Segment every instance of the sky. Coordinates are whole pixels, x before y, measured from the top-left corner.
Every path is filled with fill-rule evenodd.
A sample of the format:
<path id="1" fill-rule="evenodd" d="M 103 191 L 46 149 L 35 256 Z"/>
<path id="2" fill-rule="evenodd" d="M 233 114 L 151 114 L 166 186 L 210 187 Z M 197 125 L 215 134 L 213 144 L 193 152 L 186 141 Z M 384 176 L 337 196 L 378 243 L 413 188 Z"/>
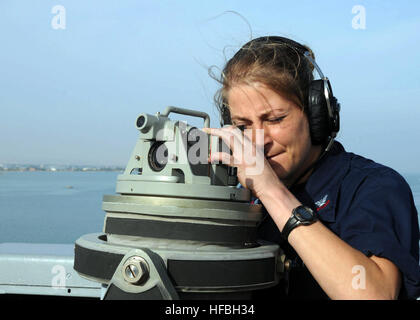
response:
<path id="1" fill-rule="evenodd" d="M 337 138 L 346 149 L 405 173 L 420 172 L 420 130 L 418 126 L 420 118 L 420 2 L 375 0 L 313 1 L 247 1 L 174 1 L 152 0 L 145 1 L 65 0 L 0 0 L 0 163 L 43 164 L 126 165 L 139 134 L 135 126 L 136 117 L 142 113 L 154 114 L 169 105 L 208 112 L 213 127 L 218 126 L 218 115 L 212 98 L 220 85 L 208 75 L 210 65 L 216 74 L 243 44 L 253 38 L 269 34 L 289 37 L 311 47 L 323 72 L 331 81 L 334 93 L 341 104 L 341 129 Z M 181 118 L 199 126 L 201 120 Z M 59 11 L 52 9 L 56 6 L 61 6 Z"/>

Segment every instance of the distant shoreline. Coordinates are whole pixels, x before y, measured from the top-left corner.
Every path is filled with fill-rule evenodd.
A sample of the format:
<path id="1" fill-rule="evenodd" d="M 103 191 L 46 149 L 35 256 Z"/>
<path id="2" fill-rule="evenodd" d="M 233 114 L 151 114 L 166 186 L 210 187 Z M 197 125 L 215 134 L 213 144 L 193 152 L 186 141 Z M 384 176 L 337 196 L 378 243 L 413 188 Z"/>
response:
<path id="1" fill-rule="evenodd" d="M 24 167 L 4 168 L 0 167 L 0 173 L 5 172 L 120 172 L 125 170 L 125 168 L 119 167 L 78 167 L 62 168 L 50 167 L 46 168 Z"/>

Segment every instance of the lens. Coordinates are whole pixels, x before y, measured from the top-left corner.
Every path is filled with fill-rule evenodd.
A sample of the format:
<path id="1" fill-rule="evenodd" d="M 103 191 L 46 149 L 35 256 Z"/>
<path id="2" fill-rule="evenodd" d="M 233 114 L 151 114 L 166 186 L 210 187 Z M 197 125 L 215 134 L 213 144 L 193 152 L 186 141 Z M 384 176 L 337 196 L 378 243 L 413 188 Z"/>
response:
<path id="1" fill-rule="evenodd" d="M 143 116 L 139 116 L 137 120 L 137 127 L 140 128 L 143 126 L 146 121 L 145 117 L 142 115 Z"/>
<path id="2" fill-rule="evenodd" d="M 148 158 L 149 165 L 153 171 L 159 172 L 159 171 L 163 170 L 166 165 L 168 161 L 168 150 L 164 142 L 157 142 L 152 145 L 152 146 L 149 151 Z"/>

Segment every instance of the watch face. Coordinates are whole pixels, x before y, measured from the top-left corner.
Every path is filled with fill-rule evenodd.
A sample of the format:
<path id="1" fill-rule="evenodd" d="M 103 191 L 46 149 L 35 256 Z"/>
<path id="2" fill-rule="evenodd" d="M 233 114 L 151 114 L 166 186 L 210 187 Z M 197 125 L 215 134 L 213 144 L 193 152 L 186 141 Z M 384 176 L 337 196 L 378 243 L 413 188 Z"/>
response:
<path id="1" fill-rule="evenodd" d="M 307 221 L 312 221 L 314 217 L 313 214 L 312 210 L 309 208 L 308 208 L 301 206 L 302 207 L 298 207 L 295 212 L 295 215 L 298 220 L 302 222 Z"/>

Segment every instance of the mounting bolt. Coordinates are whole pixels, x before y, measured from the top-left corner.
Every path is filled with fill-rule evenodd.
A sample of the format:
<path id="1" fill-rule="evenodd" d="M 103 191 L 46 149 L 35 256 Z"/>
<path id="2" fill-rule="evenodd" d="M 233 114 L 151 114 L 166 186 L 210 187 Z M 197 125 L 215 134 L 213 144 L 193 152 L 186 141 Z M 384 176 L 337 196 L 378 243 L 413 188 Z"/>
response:
<path id="1" fill-rule="evenodd" d="M 292 261 L 288 259 L 287 259 L 285 254 L 282 254 L 278 257 L 277 262 L 276 271 L 281 274 L 287 272 L 289 272 L 292 266 Z"/>
<path id="2" fill-rule="evenodd" d="M 143 284 L 147 281 L 149 274 L 149 267 L 145 259 L 141 257 L 137 256 L 133 256 L 128 258 L 123 265 L 122 269 L 122 273 L 124 280 L 132 284 L 139 285 Z"/>
<path id="3" fill-rule="evenodd" d="M 140 160 L 140 156 L 138 155 L 136 155 L 135 158 L 138 162 Z"/>
<path id="4" fill-rule="evenodd" d="M 290 270 L 292 266 L 292 261 L 288 259 L 284 262 L 284 267 L 285 271 L 290 271 Z"/>

